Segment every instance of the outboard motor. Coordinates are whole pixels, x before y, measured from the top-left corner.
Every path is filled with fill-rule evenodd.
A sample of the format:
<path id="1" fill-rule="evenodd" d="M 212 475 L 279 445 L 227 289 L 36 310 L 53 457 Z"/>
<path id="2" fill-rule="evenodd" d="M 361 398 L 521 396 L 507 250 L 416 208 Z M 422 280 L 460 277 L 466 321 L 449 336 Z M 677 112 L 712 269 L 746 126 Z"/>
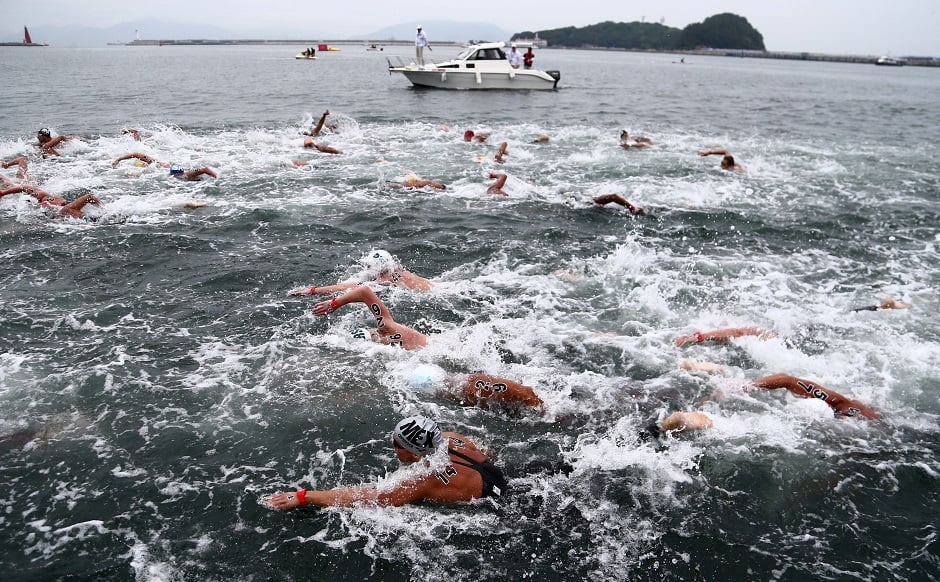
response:
<path id="1" fill-rule="evenodd" d="M 557 85 L 560 80 L 561 76 L 561 75 L 560 71 L 556 70 L 545 71 L 550 76 L 555 79 L 555 83 L 553 87 L 553 88 L 557 88 Z"/>

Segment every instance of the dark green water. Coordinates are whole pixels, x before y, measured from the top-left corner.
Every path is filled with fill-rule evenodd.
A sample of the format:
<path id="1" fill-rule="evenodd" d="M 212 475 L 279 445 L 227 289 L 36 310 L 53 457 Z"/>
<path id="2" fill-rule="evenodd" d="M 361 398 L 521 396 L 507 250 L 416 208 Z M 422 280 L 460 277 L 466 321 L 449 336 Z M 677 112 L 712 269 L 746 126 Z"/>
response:
<path id="1" fill-rule="evenodd" d="M 673 65 L 671 56 L 543 50 L 538 62 L 563 74 L 558 92 L 494 93 L 420 91 L 385 73 L 384 55 L 349 47 L 312 62 L 294 61 L 292 47 L 50 49 L 1 49 L 7 77 L 1 88 L 0 158 L 30 154 L 30 175 L 43 189 L 72 198 L 91 191 L 105 202 L 90 221 L 51 221 L 22 195 L 0 199 L 0 433 L 15 436 L 0 442 L 0 566 L 7 580 L 230 580 L 309 579 L 936 580 L 938 568 L 938 269 L 937 75 L 934 70 L 715 58 Z M 416 412 L 487 444 L 507 467 L 541 459 L 565 459 L 574 473 L 515 480 L 512 497 L 460 506 L 273 512 L 258 503 L 263 494 L 294 487 L 327 487 L 380 481 L 399 467 L 386 438 L 397 419 Z M 381 293 L 397 320 L 434 334 L 430 347 L 411 354 L 354 339 L 348 331 L 371 323 L 364 310 L 350 307 L 322 320 L 309 314 L 314 301 L 286 296 L 291 288 L 334 282 L 356 272 L 356 260 L 370 248 L 387 248 L 408 268 L 437 282 L 428 295 L 392 288 Z M 482 370 L 532 384 L 548 405 L 544 416 L 509 418 L 410 390 L 406 369 L 429 362 L 456 373 Z M 867 403 L 883 415 L 877 423 L 834 418 L 823 402 L 738 389 L 745 381 L 778 371 L 806 377 Z M 651 420 L 678 409 L 703 410 L 716 421 L 711 432 L 654 445 L 638 442 L 637 432 Z M 730 325 L 764 325 L 786 338 L 677 349 L 675 336 Z M 219 179 L 190 184 L 169 179 L 163 170 L 110 162 L 134 149 L 164 160 L 219 169 Z M 299 133 L 327 107 L 340 126 L 321 140 L 344 151 L 340 157 L 304 152 Z M 42 160 L 28 143 L 40 126 L 85 139 L 63 146 L 61 159 Z M 641 218 L 585 202 L 612 191 L 652 211 Z M 446 182 L 446 192 L 408 192 L 382 185 L 413 174 Z M 728 175 L 696 150 L 730 148 L 747 172 Z M 616 142 L 621 127 L 653 137 L 656 149 L 624 152 Z M 727 375 L 707 377 L 679 370 L 683 357 L 725 364 Z M 911 310 L 851 313 L 890 295 L 910 301 Z M 488 172 L 507 172 L 507 199 L 487 195 Z M 492 132 L 491 144 L 466 144 L 459 137 L 466 127 Z M 509 162 L 498 168 L 491 159 L 500 140 L 509 142 Z M 137 127 L 150 139 L 135 144 L 119 128 Z M 192 198 L 209 203 L 196 211 L 178 207 Z M 542 131 L 553 138 L 547 145 L 528 143 Z"/>

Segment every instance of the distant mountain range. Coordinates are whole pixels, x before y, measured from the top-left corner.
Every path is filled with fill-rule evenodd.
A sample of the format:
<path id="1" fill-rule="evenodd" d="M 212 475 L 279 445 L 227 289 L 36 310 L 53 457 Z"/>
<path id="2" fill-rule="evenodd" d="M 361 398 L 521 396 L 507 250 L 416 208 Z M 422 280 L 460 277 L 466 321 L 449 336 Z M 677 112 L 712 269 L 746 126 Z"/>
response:
<path id="1" fill-rule="evenodd" d="M 366 38 L 380 40 L 380 39 L 399 40 L 414 39 L 417 25 L 421 24 L 432 46 L 437 41 L 467 42 L 469 40 L 508 41 L 512 33 L 488 23 L 463 23 L 448 21 L 415 21 L 413 22 L 403 23 L 381 29 L 367 35 Z"/>
<path id="2" fill-rule="evenodd" d="M 489 23 L 462 23 L 447 21 L 418 21 L 402 23 L 375 31 L 358 34 L 338 34 L 320 30 L 299 30 L 293 27 L 275 30 L 234 31 L 206 24 L 186 22 L 138 21 L 101 28 L 72 26 L 66 27 L 30 27 L 30 33 L 34 42 L 47 43 L 51 46 L 70 47 L 104 46 L 108 43 L 126 43 L 135 39 L 135 33 L 145 40 L 172 39 L 292 39 L 316 41 L 321 40 L 361 39 L 376 40 L 399 40 L 414 39 L 417 24 L 422 25 L 431 43 L 447 41 L 465 42 L 470 39 L 507 40 L 512 34 Z M 22 27 L 0 31 L 0 41 L 20 42 L 23 36 Z"/>

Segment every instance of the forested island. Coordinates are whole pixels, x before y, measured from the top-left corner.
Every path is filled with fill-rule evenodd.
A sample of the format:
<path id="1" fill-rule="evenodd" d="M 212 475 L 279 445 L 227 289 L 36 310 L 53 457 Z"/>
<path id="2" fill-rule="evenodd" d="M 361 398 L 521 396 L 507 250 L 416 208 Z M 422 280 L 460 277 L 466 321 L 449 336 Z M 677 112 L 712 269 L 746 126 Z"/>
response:
<path id="1" fill-rule="evenodd" d="M 729 13 L 723 13 L 706 18 L 703 22 L 690 24 L 682 29 L 670 27 L 657 23 L 634 22 L 626 23 L 605 22 L 580 28 L 570 27 L 537 31 L 537 36 L 553 47 L 568 48 L 581 48 L 588 47 L 645 50 L 692 50 L 706 48 L 766 51 L 761 33 L 751 26 L 745 17 Z M 513 35 L 512 39 L 530 39 L 536 36 L 536 32 L 526 31 Z"/>

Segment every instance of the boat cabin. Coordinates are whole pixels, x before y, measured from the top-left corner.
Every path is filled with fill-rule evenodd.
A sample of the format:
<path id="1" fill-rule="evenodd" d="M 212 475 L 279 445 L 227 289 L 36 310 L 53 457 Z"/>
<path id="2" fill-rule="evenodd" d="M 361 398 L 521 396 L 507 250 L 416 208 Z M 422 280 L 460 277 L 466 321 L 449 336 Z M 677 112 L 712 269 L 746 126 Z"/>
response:
<path id="1" fill-rule="evenodd" d="M 503 43 L 488 43 L 486 44 L 470 46 L 459 54 L 455 60 L 506 60 L 507 56 L 503 49 Z"/>

